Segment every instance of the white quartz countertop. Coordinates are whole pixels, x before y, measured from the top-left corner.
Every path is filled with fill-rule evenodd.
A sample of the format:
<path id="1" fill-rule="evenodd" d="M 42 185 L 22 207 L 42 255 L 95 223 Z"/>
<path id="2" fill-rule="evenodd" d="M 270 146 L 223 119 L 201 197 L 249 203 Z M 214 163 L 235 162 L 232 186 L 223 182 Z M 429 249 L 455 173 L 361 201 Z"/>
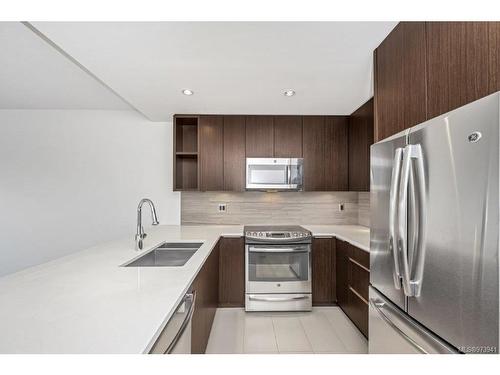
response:
<path id="1" fill-rule="evenodd" d="M 204 226 L 161 226 L 145 229 L 148 234 L 143 251 L 139 253 L 134 250 L 133 234 L 128 239 L 109 242 L 0 278 L 0 353 L 147 353 L 191 284 L 218 240 L 222 236 L 242 236 L 243 226 L 208 225 Z M 144 268 L 119 266 L 143 254 L 164 241 L 175 242 L 203 242 L 202 246 L 183 267 L 152 267 Z M 369 228 L 355 225 L 302 225 L 317 236 L 335 236 L 365 250 L 369 250 Z"/>
<path id="2" fill-rule="evenodd" d="M 370 248 L 370 228 L 358 225 L 301 225 L 305 228 L 312 232 L 313 236 L 332 236 L 345 241 L 365 251 L 369 252 Z"/>

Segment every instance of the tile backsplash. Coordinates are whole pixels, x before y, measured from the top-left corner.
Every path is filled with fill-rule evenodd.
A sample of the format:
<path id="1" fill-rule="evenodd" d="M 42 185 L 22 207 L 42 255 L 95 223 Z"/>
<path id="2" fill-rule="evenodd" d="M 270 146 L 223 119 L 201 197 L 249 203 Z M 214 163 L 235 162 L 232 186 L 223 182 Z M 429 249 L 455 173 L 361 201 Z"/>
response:
<path id="1" fill-rule="evenodd" d="M 369 215 L 369 193 L 345 192 L 225 192 L 181 192 L 181 224 L 287 224 L 291 223 L 304 224 L 357 224 L 361 221 L 366 222 L 366 209 Z M 363 213 L 360 212 L 360 205 L 358 201 L 361 194 L 365 194 L 368 198 L 368 204 L 364 195 L 362 201 Z M 219 212 L 219 204 L 225 204 L 225 211 Z M 344 209 L 340 210 L 339 206 L 342 202 Z"/>
<path id="2" fill-rule="evenodd" d="M 370 225 L 370 193 L 368 192 L 359 192 L 358 195 L 358 223 L 361 225 L 369 227 Z"/>

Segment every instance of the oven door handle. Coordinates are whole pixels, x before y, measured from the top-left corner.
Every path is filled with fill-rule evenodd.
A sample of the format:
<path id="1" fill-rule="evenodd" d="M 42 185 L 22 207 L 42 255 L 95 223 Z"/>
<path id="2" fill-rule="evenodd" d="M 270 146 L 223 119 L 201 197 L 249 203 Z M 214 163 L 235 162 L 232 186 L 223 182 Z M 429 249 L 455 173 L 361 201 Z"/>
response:
<path id="1" fill-rule="evenodd" d="M 307 296 L 303 296 L 285 297 L 261 297 L 249 296 L 249 299 L 253 301 L 270 302 L 284 302 L 302 300 L 310 298 Z"/>
<path id="2" fill-rule="evenodd" d="M 310 252 L 310 248 L 306 247 L 300 248 L 279 248 L 265 247 L 267 248 L 261 247 L 249 247 L 249 252 L 256 253 L 301 253 Z"/>

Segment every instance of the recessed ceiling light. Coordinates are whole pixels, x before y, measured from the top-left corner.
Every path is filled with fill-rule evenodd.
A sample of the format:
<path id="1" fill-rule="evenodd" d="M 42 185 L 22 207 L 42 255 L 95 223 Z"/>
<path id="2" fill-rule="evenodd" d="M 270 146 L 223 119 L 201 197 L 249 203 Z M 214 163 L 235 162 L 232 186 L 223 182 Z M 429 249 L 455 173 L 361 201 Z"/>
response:
<path id="1" fill-rule="evenodd" d="M 284 90 L 284 95 L 288 97 L 294 96 L 295 95 L 295 91 L 290 89 L 285 91 Z"/>
<path id="2" fill-rule="evenodd" d="M 183 89 L 182 92 L 184 95 L 189 96 L 193 95 L 195 93 L 192 90 L 188 89 Z"/>

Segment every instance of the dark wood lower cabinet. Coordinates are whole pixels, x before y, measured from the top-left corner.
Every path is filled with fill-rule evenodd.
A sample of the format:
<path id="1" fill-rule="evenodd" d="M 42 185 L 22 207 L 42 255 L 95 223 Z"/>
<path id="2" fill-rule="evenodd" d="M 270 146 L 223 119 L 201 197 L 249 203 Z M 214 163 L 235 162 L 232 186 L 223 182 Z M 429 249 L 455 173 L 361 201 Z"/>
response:
<path id="1" fill-rule="evenodd" d="M 346 242 L 336 239 L 337 298 L 338 304 L 344 312 L 353 322 L 364 335 L 368 338 L 368 299 L 369 277 L 369 253 L 354 246 Z"/>
<path id="2" fill-rule="evenodd" d="M 192 325 L 191 346 L 193 354 L 204 354 L 206 349 L 217 307 L 219 306 L 228 307 L 239 307 L 244 306 L 244 287 L 245 283 L 244 276 L 244 241 L 242 237 L 239 238 L 221 238 L 214 248 L 196 277 L 190 289 L 196 292 L 196 303 L 192 319 Z"/>
<path id="3" fill-rule="evenodd" d="M 348 301 L 349 309 L 346 313 L 353 323 L 354 323 L 364 336 L 368 338 L 368 305 L 367 301 L 361 298 L 355 291 L 352 287 L 349 287 L 348 294 Z"/>
<path id="4" fill-rule="evenodd" d="M 337 303 L 364 335 L 368 338 L 368 302 L 369 270 L 369 253 L 364 251 L 341 240 L 328 237 L 314 237 L 312 245 L 312 254 L 311 259 L 313 305 L 331 305 Z M 244 237 L 232 238 L 228 237 L 220 239 L 200 270 L 190 289 L 196 292 L 196 304 L 192 319 L 192 353 L 201 354 L 205 352 L 217 307 L 243 307 L 245 303 L 245 260 Z"/>
<path id="5" fill-rule="evenodd" d="M 245 303 L 245 257 L 244 238 L 226 238 L 222 237 L 220 241 L 219 269 L 219 306 L 224 307 L 244 307 Z"/>
<path id="6" fill-rule="evenodd" d="M 337 302 L 340 307 L 345 311 L 346 311 L 348 303 L 347 300 L 348 292 L 347 294 L 348 286 L 348 259 L 349 245 L 347 242 L 337 239 L 336 240 L 336 268 Z"/>
<path id="7" fill-rule="evenodd" d="M 336 302 L 336 297 L 335 258 L 335 240 L 331 237 L 322 238 L 318 237 L 313 239 L 312 246 L 311 266 L 312 272 L 312 291 L 313 305 L 317 306 L 326 305 L 330 305 Z"/>
<path id="8" fill-rule="evenodd" d="M 193 282 L 191 289 L 196 292 L 196 300 L 195 309 L 193 313 L 192 322 L 191 349 L 193 354 L 201 354 L 205 353 L 212 325 L 218 304 L 219 278 L 219 243 L 217 243 Z"/>

